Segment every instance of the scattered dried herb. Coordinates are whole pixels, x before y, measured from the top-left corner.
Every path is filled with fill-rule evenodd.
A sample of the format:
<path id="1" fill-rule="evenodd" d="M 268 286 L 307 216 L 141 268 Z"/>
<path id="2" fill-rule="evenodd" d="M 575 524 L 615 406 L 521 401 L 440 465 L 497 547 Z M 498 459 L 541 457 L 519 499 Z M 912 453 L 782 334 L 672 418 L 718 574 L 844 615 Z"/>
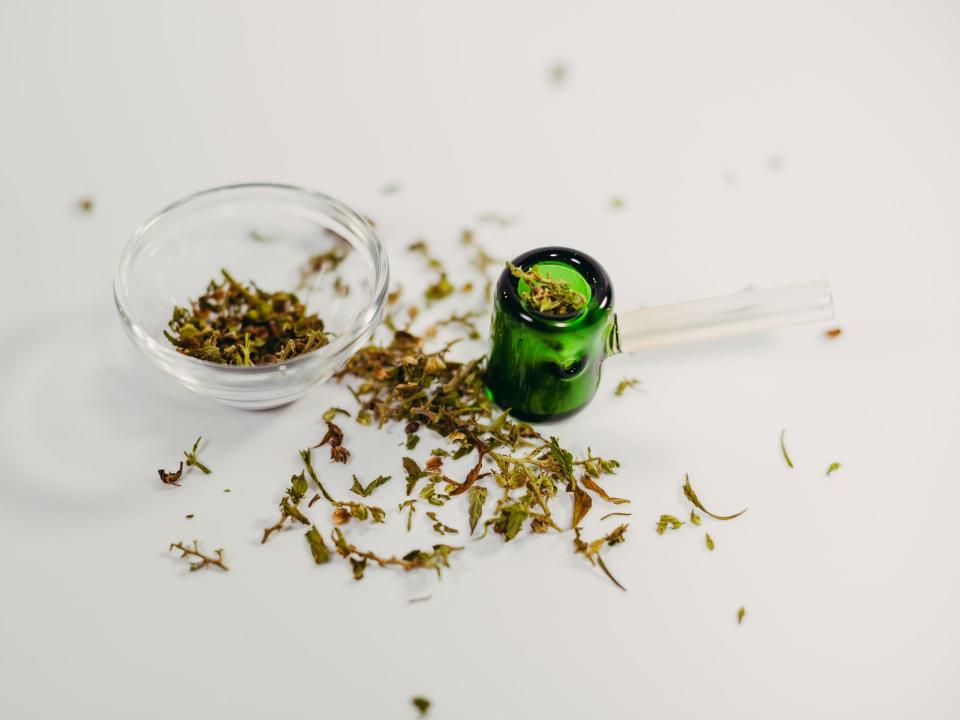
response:
<path id="1" fill-rule="evenodd" d="M 256 230 L 250 230 L 249 235 L 250 239 L 256 242 L 265 243 L 272 242 L 273 238 L 263 234 Z"/>
<path id="2" fill-rule="evenodd" d="M 391 479 L 391 476 L 378 476 L 365 486 L 360 482 L 356 475 L 353 475 L 353 482 L 350 491 L 363 497 L 369 497 L 379 487 L 383 485 Z"/>
<path id="3" fill-rule="evenodd" d="M 198 437 L 190 451 L 183 451 L 186 458 L 186 465 L 198 468 L 202 472 L 209 475 L 212 471 L 199 460 L 197 453 L 198 447 L 201 441 L 202 437 Z"/>
<path id="4" fill-rule="evenodd" d="M 623 378 L 618 384 L 615 391 L 615 396 L 622 396 L 627 389 L 634 388 L 640 385 L 640 379 L 634 378 Z"/>
<path id="5" fill-rule="evenodd" d="M 610 517 L 620 516 L 627 517 L 633 514 L 629 512 L 612 512 L 604 515 L 600 518 L 601 521 L 606 519 Z"/>
<path id="6" fill-rule="evenodd" d="M 418 711 L 420 717 L 425 717 L 431 705 L 431 701 L 421 696 L 414 696 L 411 701 L 414 706 Z"/>
<path id="7" fill-rule="evenodd" d="M 694 510 L 691 510 L 690 515 L 690 520 L 693 525 L 697 526 L 701 526 L 701 520 L 700 516 L 696 514 Z"/>
<path id="8" fill-rule="evenodd" d="M 402 512 L 404 508 L 408 508 L 406 527 L 408 533 L 411 531 L 412 527 L 413 516 L 416 510 L 415 505 L 418 499 L 412 498 L 399 504 L 398 511 Z"/>
<path id="9" fill-rule="evenodd" d="M 580 311 L 587 304 L 586 296 L 572 289 L 566 280 L 549 277 L 536 268 L 527 269 L 519 268 L 508 261 L 506 265 L 514 277 L 526 284 L 526 288 L 519 290 L 521 300 L 529 307 L 541 313 L 556 315 L 564 315 Z"/>
<path id="10" fill-rule="evenodd" d="M 785 429 L 781 431 L 780 440 L 780 448 L 783 456 L 789 468 L 793 468 L 794 466 L 792 462 L 785 446 Z"/>
<path id="11" fill-rule="evenodd" d="M 362 579 L 367 560 L 374 563 L 381 567 L 398 566 L 407 572 L 416 569 L 427 569 L 434 570 L 440 578 L 444 567 L 449 567 L 449 555 L 464 548 L 440 544 L 434 545 L 430 551 L 418 550 L 413 550 L 401 557 L 392 556 L 384 557 L 370 551 L 361 550 L 347 541 L 340 528 L 334 528 L 332 532 L 332 540 L 337 553 L 343 557 L 350 560 L 353 567 L 355 580 Z"/>
<path id="12" fill-rule="evenodd" d="M 305 525 L 311 525 L 310 521 L 298 507 L 305 496 L 308 488 L 304 472 L 300 473 L 292 476 L 290 486 L 286 491 L 279 504 L 280 518 L 274 525 L 264 529 L 261 542 L 263 544 L 269 539 L 270 535 L 282 529 L 288 521 L 292 520 Z"/>
<path id="13" fill-rule="evenodd" d="M 222 283 L 211 280 L 204 295 L 190 302 L 190 308 L 176 306 L 168 325 L 172 333 L 165 330 L 164 334 L 180 353 L 202 360 L 222 364 L 249 366 L 281 363 L 326 345 L 329 337 L 318 315 L 308 313 L 295 294 L 287 292 L 265 292 L 255 285 L 247 286 L 238 282 L 224 269 Z"/>
<path id="14" fill-rule="evenodd" d="M 623 210 L 626 206 L 625 200 L 621 197 L 615 196 L 610 199 L 609 205 L 612 210 Z"/>
<path id="15" fill-rule="evenodd" d="M 838 462 L 832 462 L 828 467 L 826 471 L 826 476 L 828 477 L 835 471 L 841 468 L 842 464 Z"/>
<path id="16" fill-rule="evenodd" d="M 746 612 L 745 607 L 741 606 L 737 612 L 737 620 L 738 624 L 742 624 L 742 620 L 744 619 Z"/>
<path id="17" fill-rule="evenodd" d="M 342 414 L 348 417 L 352 417 L 351 416 L 350 412 L 342 408 L 334 406 L 325 411 L 322 417 L 323 421 L 329 422 L 333 421 L 337 414 Z"/>
<path id="18" fill-rule="evenodd" d="M 717 520 L 731 520 L 743 514 L 748 509 L 745 508 L 737 513 L 727 516 L 723 516 L 715 514 L 706 509 L 701 502 L 690 484 L 689 475 L 686 474 L 683 489 L 684 494 L 693 505 L 702 512 Z M 693 517 L 691 513 L 691 519 Z"/>
<path id="19" fill-rule="evenodd" d="M 210 556 L 205 554 L 201 551 L 197 540 L 194 540 L 192 545 L 186 545 L 181 542 L 173 543 L 169 546 L 169 551 L 177 550 L 181 551 L 181 558 L 195 557 L 198 560 L 190 562 L 190 572 L 199 570 L 203 568 L 216 566 L 225 571 L 229 570 L 224 561 L 223 550 L 221 547 L 214 550 L 215 556 Z"/>
<path id="20" fill-rule="evenodd" d="M 825 331 L 825 335 L 827 338 L 834 339 L 840 336 L 843 331 L 839 326 L 834 328 L 830 328 Z"/>
<path id="21" fill-rule="evenodd" d="M 193 519 L 194 515 L 195 514 L 189 514 L 185 515 L 186 519 Z"/>
<path id="22" fill-rule="evenodd" d="M 83 198 L 78 202 L 78 206 L 81 211 L 85 213 L 91 213 L 94 208 L 94 201 L 90 198 Z"/>
<path id="23" fill-rule="evenodd" d="M 591 542 L 584 542 L 581 537 L 581 528 L 575 527 L 574 549 L 576 553 L 583 554 L 592 565 L 598 565 L 608 578 L 620 589 L 626 591 L 625 587 L 612 575 L 600 555 L 600 551 L 604 545 L 612 546 L 623 542 L 626 531 L 629 526 L 625 524 L 621 524 L 611 532 Z"/>
<path id="24" fill-rule="evenodd" d="M 179 486 L 179 481 L 182 475 L 184 465 L 183 461 L 180 461 L 178 469 L 175 471 L 169 472 L 161 468 L 158 471 L 161 482 L 168 485 L 174 485 Z"/>
<path id="25" fill-rule="evenodd" d="M 329 443 L 330 445 L 330 456 L 332 462 L 346 463 L 350 456 L 350 451 L 343 446 L 344 433 L 340 427 L 329 420 L 326 420 L 327 427 L 327 431 L 319 443 L 312 447 L 317 448 Z"/>
<path id="26" fill-rule="evenodd" d="M 705 533 L 705 542 L 706 546 L 709 551 L 713 551 L 715 548 L 715 544 L 709 533 Z"/>
<path id="27" fill-rule="evenodd" d="M 674 516 L 665 514 L 661 515 L 656 526 L 656 530 L 657 534 L 662 535 L 669 528 L 673 530 L 678 529 L 685 523 Z"/>
<path id="28" fill-rule="evenodd" d="M 426 515 L 433 523 L 432 528 L 436 533 L 441 535 L 450 534 L 458 534 L 458 530 L 449 526 L 441 522 L 434 511 L 428 511 Z"/>
<path id="29" fill-rule="evenodd" d="M 330 552 L 320 533 L 314 524 L 310 528 L 305 534 L 305 536 L 315 563 L 319 565 L 329 562 L 330 558 Z"/>
<path id="30" fill-rule="evenodd" d="M 301 450 L 299 454 L 307 472 L 322 496 L 333 505 L 337 503 L 326 490 L 320 481 L 311 460 L 311 448 Z M 315 499 L 310 501 L 311 506 Z"/>

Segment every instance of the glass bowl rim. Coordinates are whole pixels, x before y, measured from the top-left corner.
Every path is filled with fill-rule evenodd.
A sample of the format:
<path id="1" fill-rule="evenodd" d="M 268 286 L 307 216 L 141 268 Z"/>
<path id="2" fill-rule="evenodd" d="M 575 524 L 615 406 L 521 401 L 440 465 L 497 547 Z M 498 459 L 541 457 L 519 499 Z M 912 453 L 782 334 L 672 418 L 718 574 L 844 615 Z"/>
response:
<path id="1" fill-rule="evenodd" d="M 372 333 L 381 316 L 389 285 L 389 262 L 378 232 L 367 219 L 342 202 L 326 194 L 300 186 L 278 183 L 250 182 L 220 186 L 199 191 L 183 197 L 155 213 L 140 225 L 128 239 L 124 245 L 114 280 L 113 294 L 115 304 L 123 322 L 132 333 L 152 351 L 158 353 L 170 362 L 208 370 L 251 375 L 277 373 L 291 366 L 306 364 L 335 356 L 340 352 L 351 347 L 366 334 Z M 359 238 L 370 250 L 375 266 L 375 284 L 372 304 L 349 329 L 326 345 L 282 363 L 250 366 L 241 366 L 208 362 L 179 352 L 158 342 L 134 320 L 126 306 L 126 275 L 131 259 L 140 242 L 156 223 L 192 202 L 215 195 L 255 189 L 280 191 L 320 201 L 357 222 L 360 228 Z"/>

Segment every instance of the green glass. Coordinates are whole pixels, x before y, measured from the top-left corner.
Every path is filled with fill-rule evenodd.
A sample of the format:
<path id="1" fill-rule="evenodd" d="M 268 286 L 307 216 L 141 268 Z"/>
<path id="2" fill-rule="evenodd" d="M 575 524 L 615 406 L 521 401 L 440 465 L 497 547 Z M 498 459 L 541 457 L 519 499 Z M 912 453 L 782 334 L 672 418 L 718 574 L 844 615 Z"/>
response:
<path id="1" fill-rule="evenodd" d="M 600 379 L 601 364 L 606 356 L 614 352 L 616 337 L 612 287 L 608 275 L 598 263 L 584 253 L 569 248 L 549 247 L 529 251 L 514 259 L 514 265 L 527 269 L 535 267 L 546 275 L 567 281 L 588 299 L 587 305 L 578 312 L 562 315 L 543 314 L 524 304 L 520 295 L 527 287 L 506 269 L 500 276 L 496 290 L 491 332 L 491 348 L 487 368 L 487 385 L 494 402 L 520 419 L 535 421 L 559 419 L 575 413 L 588 403 L 595 393 Z"/>

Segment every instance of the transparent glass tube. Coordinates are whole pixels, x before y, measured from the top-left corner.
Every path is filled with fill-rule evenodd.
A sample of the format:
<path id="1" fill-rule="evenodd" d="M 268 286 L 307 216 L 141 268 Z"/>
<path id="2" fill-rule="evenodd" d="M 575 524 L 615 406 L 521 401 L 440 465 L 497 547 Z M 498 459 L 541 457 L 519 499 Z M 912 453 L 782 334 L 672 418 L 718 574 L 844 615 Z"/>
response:
<path id="1" fill-rule="evenodd" d="M 630 352 L 649 348 L 741 334 L 832 319 L 834 312 L 831 290 L 827 279 L 760 290 L 746 290 L 735 294 L 664 306 L 640 309 L 624 313 L 617 313 L 618 341 L 615 351 Z"/>

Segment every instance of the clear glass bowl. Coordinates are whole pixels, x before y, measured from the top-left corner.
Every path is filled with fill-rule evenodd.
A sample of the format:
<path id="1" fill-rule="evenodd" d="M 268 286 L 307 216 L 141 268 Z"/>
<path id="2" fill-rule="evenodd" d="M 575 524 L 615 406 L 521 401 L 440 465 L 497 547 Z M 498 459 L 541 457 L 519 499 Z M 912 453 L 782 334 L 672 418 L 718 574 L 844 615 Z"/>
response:
<path id="1" fill-rule="evenodd" d="M 389 279 L 388 261 L 378 235 L 369 222 L 341 202 L 322 194 L 291 186 L 268 184 L 248 184 L 218 188 L 194 194 L 166 208 L 144 223 L 128 241 L 122 253 L 114 285 L 115 302 L 127 333 L 148 358 L 193 391 L 234 407 L 262 409 L 288 404 L 304 395 L 314 384 L 327 380 L 371 334 L 383 315 Z M 301 271 L 309 257 L 345 244 L 350 246 L 340 266 L 317 277 L 313 288 L 296 291 L 310 313 L 317 312 L 333 336 L 326 346 L 279 364 L 244 367 L 217 364 L 181 354 L 163 335 L 174 307 L 202 294 L 211 278 L 219 278 L 224 267 L 240 282 L 253 281 L 266 291 L 294 290 L 301 281 Z M 345 295 L 333 288 L 337 275 L 350 291 Z"/>

